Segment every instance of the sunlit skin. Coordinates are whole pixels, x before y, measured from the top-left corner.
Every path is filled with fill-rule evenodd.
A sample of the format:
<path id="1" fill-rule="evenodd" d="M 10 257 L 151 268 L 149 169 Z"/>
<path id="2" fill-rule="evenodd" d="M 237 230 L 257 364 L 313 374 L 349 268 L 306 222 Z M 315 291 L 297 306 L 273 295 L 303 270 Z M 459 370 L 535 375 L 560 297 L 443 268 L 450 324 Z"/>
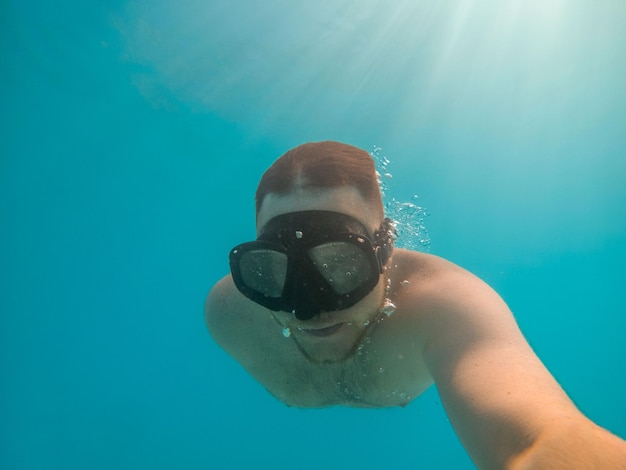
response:
<path id="1" fill-rule="evenodd" d="M 461 441 L 479 468 L 622 468 L 626 469 L 626 443 L 593 423 L 580 413 L 526 342 L 506 304 L 490 287 L 469 272 L 436 256 L 396 249 L 375 289 L 356 305 L 343 311 L 324 312 L 310 320 L 300 321 L 288 312 L 274 312 L 246 298 L 236 289 L 230 276 L 226 276 L 213 287 L 207 299 L 205 313 L 207 324 L 214 339 L 271 393 L 287 405 L 301 407 L 322 407 L 336 405 L 360 407 L 404 406 L 424 391 L 434 382 L 450 420 Z M 256 219 L 258 230 L 276 215 L 303 210 L 331 210 L 349 215 L 362 222 L 371 234 L 381 225 L 383 215 L 364 200 L 354 187 L 318 190 L 302 189 L 286 194 L 268 194 Z M 397 307 L 389 316 L 380 310 L 386 298 Z"/>

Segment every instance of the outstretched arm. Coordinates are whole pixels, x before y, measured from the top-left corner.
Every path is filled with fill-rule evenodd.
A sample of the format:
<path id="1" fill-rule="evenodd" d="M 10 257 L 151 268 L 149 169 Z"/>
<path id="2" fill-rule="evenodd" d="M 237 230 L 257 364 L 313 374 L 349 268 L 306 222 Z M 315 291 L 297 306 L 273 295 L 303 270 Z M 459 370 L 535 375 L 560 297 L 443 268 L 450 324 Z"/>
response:
<path id="1" fill-rule="evenodd" d="M 454 268 L 419 293 L 420 302 L 419 327 L 427 335 L 424 356 L 451 422 L 464 446 L 479 468 L 626 469 L 626 442 L 599 427 L 582 415 L 531 349 L 519 330 L 511 313 L 500 297 L 488 286 L 471 274 Z"/>

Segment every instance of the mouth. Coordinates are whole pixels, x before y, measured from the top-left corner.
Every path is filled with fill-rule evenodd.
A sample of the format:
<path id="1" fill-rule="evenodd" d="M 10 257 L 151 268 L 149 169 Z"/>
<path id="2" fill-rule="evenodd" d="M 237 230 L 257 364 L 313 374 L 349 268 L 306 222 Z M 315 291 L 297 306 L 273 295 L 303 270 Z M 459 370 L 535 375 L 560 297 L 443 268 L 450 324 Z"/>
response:
<path id="1" fill-rule="evenodd" d="M 344 323 L 339 323 L 328 327 L 318 328 L 308 328 L 302 327 L 300 330 L 310 335 L 318 337 L 326 337 L 332 335 L 341 329 Z"/>

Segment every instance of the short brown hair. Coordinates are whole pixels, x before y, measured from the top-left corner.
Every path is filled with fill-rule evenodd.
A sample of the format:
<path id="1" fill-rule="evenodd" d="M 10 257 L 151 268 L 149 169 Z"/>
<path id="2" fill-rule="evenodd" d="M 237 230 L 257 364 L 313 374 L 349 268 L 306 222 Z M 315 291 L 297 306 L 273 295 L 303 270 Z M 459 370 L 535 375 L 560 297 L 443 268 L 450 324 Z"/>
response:
<path id="1" fill-rule="evenodd" d="M 350 145 L 331 141 L 306 143 L 287 151 L 268 168 L 262 177 L 256 191 L 256 212 L 257 216 L 266 195 L 270 193 L 285 194 L 299 188 L 335 188 L 347 186 L 352 186 L 356 188 L 364 199 L 379 208 L 382 216 L 384 211 L 374 162 L 370 154 L 364 150 Z"/>

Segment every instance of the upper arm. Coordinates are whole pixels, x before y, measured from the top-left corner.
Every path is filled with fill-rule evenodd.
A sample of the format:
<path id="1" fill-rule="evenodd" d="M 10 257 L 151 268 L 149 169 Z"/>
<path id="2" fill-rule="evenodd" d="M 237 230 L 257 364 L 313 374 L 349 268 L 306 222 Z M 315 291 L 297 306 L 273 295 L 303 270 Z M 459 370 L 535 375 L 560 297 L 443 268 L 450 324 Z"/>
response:
<path id="1" fill-rule="evenodd" d="M 204 316 L 209 332 L 214 340 L 220 347 L 258 379 L 260 370 L 266 367 L 264 356 L 258 352 L 263 349 L 264 344 L 262 338 L 268 337 L 268 330 L 273 324 L 269 322 L 270 317 L 264 313 L 263 309 L 252 302 L 239 293 L 235 286 L 231 276 L 227 275 L 218 282 L 211 290 L 206 298 Z"/>
<path id="2" fill-rule="evenodd" d="M 576 409 L 524 339 L 508 307 L 490 287 L 472 275 L 462 270 L 452 270 L 437 282 L 428 294 L 423 297 L 425 305 L 420 322 L 427 332 L 424 354 L 427 365 L 434 379 L 450 420 L 467 450 L 479 466 L 504 468 L 531 446 L 545 427 L 561 419 L 580 415 Z"/>
<path id="3" fill-rule="evenodd" d="M 212 336 L 214 336 L 220 332 L 223 328 L 224 317 L 223 313 L 226 309 L 227 296 L 225 291 L 227 287 L 227 277 L 224 277 L 213 286 L 206 298 L 204 308 L 204 316 L 207 327 Z"/>
<path id="4" fill-rule="evenodd" d="M 207 296 L 205 303 L 204 312 L 205 321 L 210 334 L 217 344 L 232 356 L 237 354 L 243 343 L 240 339 L 244 331 L 246 324 L 247 309 L 241 305 L 240 297 L 234 286 L 231 276 L 227 275 L 215 284 Z"/>

